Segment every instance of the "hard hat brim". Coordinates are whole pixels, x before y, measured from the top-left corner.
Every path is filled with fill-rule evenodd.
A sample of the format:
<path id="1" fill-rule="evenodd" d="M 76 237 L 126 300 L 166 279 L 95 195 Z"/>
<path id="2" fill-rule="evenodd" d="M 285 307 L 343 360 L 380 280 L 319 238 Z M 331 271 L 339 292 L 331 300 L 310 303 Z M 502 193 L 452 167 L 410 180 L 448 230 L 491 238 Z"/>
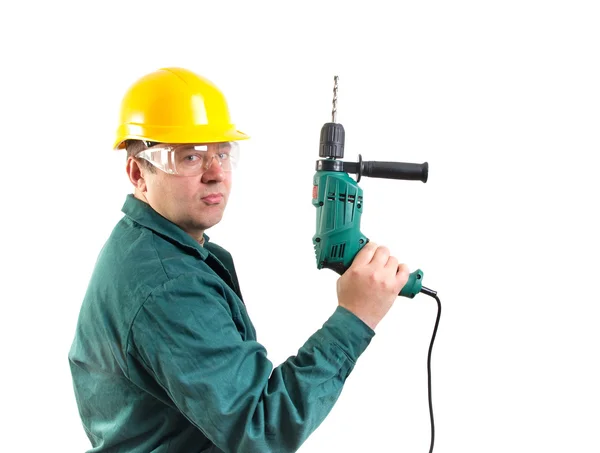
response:
<path id="1" fill-rule="evenodd" d="M 221 142 L 245 140 L 251 138 L 246 134 L 237 130 L 232 124 L 230 129 L 215 130 L 209 126 L 205 125 L 196 126 L 191 128 L 162 127 L 158 126 L 152 127 L 129 123 L 121 126 L 117 133 L 118 138 L 113 145 L 114 150 L 125 149 L 126 140 L 138 140 L 162 143 L 214 143 Z"/>

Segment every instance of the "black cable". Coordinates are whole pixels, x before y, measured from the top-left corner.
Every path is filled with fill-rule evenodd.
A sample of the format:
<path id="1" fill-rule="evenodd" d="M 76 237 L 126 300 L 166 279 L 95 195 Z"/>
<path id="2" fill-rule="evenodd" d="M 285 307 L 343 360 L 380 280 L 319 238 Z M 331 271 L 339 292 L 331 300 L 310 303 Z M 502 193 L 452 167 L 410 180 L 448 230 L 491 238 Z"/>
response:
<path id="1" fill-rule="evenodd" d="M 435 433 L 435 428 L 432 402 L 431 379 L 431 354 L 437 331 L 441 314 L 441 304 L 440 300 L 437 296 L 437 292 L 425 287 L 422 287 L 421 292 L 434 298 L 437 302 L 438 311 L 428 353 L 427 362 L 428 384 L 428 391 L 429 409 L 431 428 L 431 439 L 429 453 L 433 452 Z"/>

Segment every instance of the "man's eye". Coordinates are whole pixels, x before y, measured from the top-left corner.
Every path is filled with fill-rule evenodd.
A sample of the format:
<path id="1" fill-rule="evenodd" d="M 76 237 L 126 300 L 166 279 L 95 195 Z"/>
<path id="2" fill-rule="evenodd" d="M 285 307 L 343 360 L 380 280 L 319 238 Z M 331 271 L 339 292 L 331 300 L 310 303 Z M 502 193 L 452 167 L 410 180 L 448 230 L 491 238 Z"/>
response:
<path id="1" fill-rule="evenodd" d="M 218 155 L 220 160 L 225 160 L 229 159 L 230 155 L 229 153 L 219 153 Z"/>
<path id="2" fill-rule="evenodd" d="M 201 161 L 201 157 L 195 154 L 189 154 L 191 155 L 184 156 L 184 160 L 188 162 L 196 162 L 199 158 Z"/>

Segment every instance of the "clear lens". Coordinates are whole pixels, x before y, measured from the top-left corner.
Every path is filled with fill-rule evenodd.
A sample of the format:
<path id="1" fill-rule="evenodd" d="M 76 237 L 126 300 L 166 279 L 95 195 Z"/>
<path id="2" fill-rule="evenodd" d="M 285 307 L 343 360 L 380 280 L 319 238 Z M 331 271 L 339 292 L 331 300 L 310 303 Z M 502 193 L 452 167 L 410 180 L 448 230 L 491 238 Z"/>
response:
<path id="1" fill-rule="evenodd" d="M 159 144 L 147 149 L 136 155 L 136 157 L 145 159 L 156 167 L 169 174 L 176 174 L 184 176 L 194 176 L 202 174 L 209 169 L 215 159 L 223 172 L 230 172 L 235 168 L 239 158 L 239 144 L 236 142 L 220 142 L 222 143 L 198 144 L 183 144 L 173 145 Z"/>

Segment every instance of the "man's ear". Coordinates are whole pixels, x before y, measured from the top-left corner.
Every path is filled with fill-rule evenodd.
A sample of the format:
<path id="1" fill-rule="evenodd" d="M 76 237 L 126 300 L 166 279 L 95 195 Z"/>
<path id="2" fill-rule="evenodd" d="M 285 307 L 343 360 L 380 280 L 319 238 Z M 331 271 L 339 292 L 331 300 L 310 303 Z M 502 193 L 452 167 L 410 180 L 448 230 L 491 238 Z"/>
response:
<path id="1" fill-rule="evenodd" d="M 129 157 L 127 161 L 126 168 L 127 173 L 130 181 L 135 188 L 141 192 L 145 192 L 147 189 L 145 177 L 145 170 L 135 158 Z"/>

